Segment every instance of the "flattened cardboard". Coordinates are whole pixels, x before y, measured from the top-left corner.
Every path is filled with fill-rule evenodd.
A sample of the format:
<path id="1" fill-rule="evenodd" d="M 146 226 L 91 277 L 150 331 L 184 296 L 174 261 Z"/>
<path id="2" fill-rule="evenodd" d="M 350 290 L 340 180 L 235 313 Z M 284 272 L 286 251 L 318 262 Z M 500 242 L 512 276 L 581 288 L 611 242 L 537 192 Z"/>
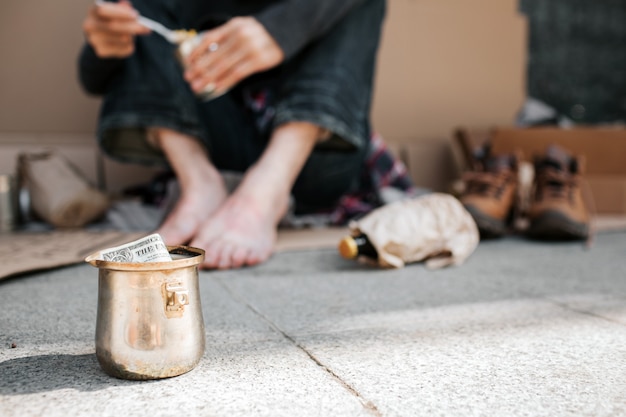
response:
<path id="1" fill-rule="evenodd" d="M 586 175 L 586 181 L 592 194 L 596 212 L 603 213 L 619 213 L 626 214 L 626 176 L 621 176 L 615 175 L 611 176 L 603 175 Z"/>
<path id="2" fill-rule="evenodd" d="M 275 251 L 278 253 L 282 252 L 306 250 L 336 248 L 340 240 L 345 236 L 349 235 L 351 231 L 346 227 L 331 227 L 327 228 L 295 229 L 283 229 L 279 230 Z"/>
<path id="3" fill-rule="evenodd" d="M 0 281 L 5 278 L 24 273 L 82 263 L 86 256 L 98 250 L 123 244 L 150 234 L 149 232 L 135 232 L 107 231 L 95 232 L 83 230 L 57 231 L 32 233 L 18 232 L 0 234 Z M 348 228 L 318 228 L 312 229 L 293 230 L 287 229 L 279 230 L 276 246 L 276 252 L 335 248 L 341 238 L 349 234 Z"/>
<path id="4" fill-rule="evenodd" d="M 614 175 L 626 177 L 626 128 L 600 128 L 580 127 L 568 129 L 556 128 L 499 128 L 494 129 L 491 141 L 494 153 L 501 153 L 510 152 L 518 149 L 522 151 L 526 159 L 531 160 L 534 154 L 544 154 L 547 146 L 551 144 L 557 144 L 577 155 L 584 155 L 586 159 L 586 175 Z"/>
<path id="5" fill-rule="evenodd" d="M 93 232 L 82 230 L 72 230 L 70 231 L 32 232 L 17 232 L 0 234 L 0 280 L 18 274 L 34 271 L 59 267 L 82 262 L 87 255 L 99 249 L 115 246 L 139 238 L 146 233 L 132 233 L 115 231 Z"/>
<path id="6" fill-rule="evenodd" d="M 450 148 L 449 144 L 441 141 L 420 141 L 415 143 L 404 144 L 405 163 L 409 171 L 411 177 L 418 187 L 422 187 L 445 192 L 449 190 L 450 183 L 454 180 L 457 175 L 456 164 L 453 152 Z"/>

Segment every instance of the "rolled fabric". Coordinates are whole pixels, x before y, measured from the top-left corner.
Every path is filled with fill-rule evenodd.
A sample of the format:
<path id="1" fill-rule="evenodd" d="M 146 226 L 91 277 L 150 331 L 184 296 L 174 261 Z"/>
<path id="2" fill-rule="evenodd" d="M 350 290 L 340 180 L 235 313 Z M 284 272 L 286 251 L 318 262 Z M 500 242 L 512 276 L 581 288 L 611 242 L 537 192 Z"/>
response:
<path id="1" fill-rule="evenodd" d="M 69 162 L 59 155 L 53 152 L 38 154 L 21 154 L 19 160 L 19 170 L 29 194 L 33 212 L 43 220 L 57 227 L 80 227 L 87 224 L 103 215 L 109 207 L 110 201 L 107 195 L 91 186 Z"/>

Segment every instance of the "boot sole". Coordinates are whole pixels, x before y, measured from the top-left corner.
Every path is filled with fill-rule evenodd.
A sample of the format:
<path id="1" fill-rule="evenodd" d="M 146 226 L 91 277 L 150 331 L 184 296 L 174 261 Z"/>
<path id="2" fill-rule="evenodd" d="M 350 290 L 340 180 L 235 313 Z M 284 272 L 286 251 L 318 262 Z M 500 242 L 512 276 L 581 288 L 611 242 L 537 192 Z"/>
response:
<path id="1" fill-rule="evenodd" d="M 531 220 L 527 233 L 529 237 L 537 239 L 554 240 L 577 240 L 586 239 L 589 234 L 589 224 L 577 222 L 572 220 L 560 212 L 554 211 L 547 211 L 536 218 Z"/>
<path id="2" fill-rule="evenodd" d="M 481 238 L 486 239 L 502 237 L 507 231 L 507 227 L 505 221 L 486 215 L 474 206 L 470 205 L 464 206 L 474 219 L 480 233 Z"/>

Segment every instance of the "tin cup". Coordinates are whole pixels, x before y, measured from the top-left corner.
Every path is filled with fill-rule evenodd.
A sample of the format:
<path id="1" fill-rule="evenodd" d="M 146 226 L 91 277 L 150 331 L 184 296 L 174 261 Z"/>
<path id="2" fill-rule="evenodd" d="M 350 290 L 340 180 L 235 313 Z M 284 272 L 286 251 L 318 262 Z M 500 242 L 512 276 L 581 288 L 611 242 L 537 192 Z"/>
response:
<path id="1" fill-rule="evenodd" d="M 0 232 L 7 232 L 16 229 L 19 218 L 19 211 L 17 187 L 15 178 L 11 175 L 7 174 L 0 174 Z"/>
<path id="2" fill-rule="evenodd" d="M 168 262 L 127 263 L 106 261 L 98 258 L 98 252 L 89 256 L 84 260 L 99 269 L 98 301 L 96 331 L 96 356 L 103 370 L 110 375 L 121 379 L 138 380 L 160 379 L 180 375 L 193 369 L 202 357 L 205 347 L 205 336 L 198 281 L 198 266 L 204 259 L 203 249 L 181 246 L 167 246 L 173 260 Z"/>
<path id="3" fill-rule="evenodd" d="M 187 68 L 186 59 L 201 42 L 203 37 L 204 32 L 200 32 L 194 36 L 186 38 L 186 39 L 179 43 L 176 52 L 176 56 L 185 71 Z M 208 101 L 219 97 L 228 92 L 228 89 L 222 90 L 216 90 L 214 85 L 208 84 L 203 90 L 195 95 L 204 101 Z M 205 52 L 208 53 L 216 52 L 210 48 Z M 217 48 L 216 44 L 212 47 Z"/>

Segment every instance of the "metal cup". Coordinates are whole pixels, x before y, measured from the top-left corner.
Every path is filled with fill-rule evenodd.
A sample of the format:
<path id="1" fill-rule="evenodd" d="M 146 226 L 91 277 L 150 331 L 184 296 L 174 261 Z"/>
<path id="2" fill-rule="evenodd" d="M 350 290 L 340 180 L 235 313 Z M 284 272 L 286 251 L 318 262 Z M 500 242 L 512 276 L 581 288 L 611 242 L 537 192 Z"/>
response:
<path id="1" fill-rule="evenodd" d="M 0 232 L 5 232 L 14 230 L 18 223 L 18 196 L 15 178 L 11 175 L 5 174 L 0 174 Z"/>
<path id="2" fill-rule="evenodd" d="M 169 262 L 128 263 L 99 260 L 97 253 L 89 256 L 84 260 L 99 269 L 98 304 L 96 330 L 96 356 L 103 370 L 110 375 L 122 379 L 140 380 L 157 379 L 176 376 L 192 370 L 203 356 L 205 345 L 205 336 L 198 281 L 198 265 L 204 260 L 204 250 L 183 246 L 167 246 L 173 260 Z"/>

